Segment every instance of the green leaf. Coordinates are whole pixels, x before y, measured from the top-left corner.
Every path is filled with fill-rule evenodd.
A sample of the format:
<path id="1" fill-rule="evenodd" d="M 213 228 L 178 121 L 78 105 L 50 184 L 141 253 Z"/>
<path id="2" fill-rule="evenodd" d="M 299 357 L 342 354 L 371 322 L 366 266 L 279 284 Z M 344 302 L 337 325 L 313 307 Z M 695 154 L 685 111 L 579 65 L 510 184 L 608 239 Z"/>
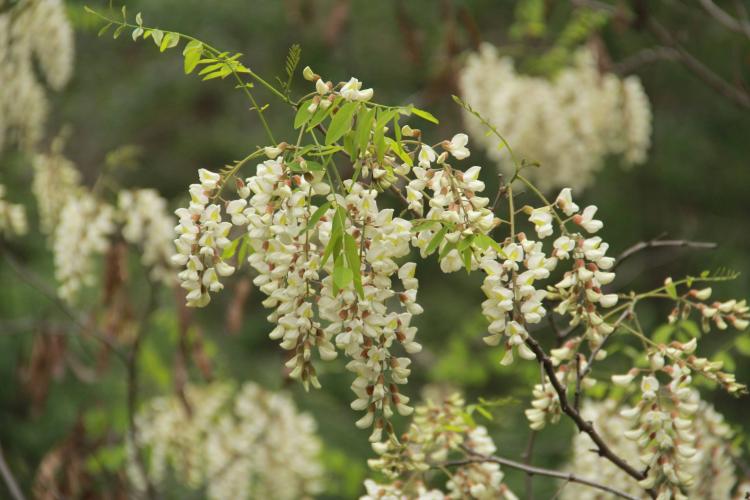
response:
<path id="1" fill-rule="evenodd" d="M 138 38 L 143 35 L 144 31 L 143 28 L 139 27 L 134 29 L 131 35 L 133 40 L 133 41 L 137 41 Z"/>
<path id="2" fill-rule="evenodd" d="M 412 225 L 411 230 L 413 232 L 420 232 L 440 224 L 440 222 L 436 220 L 424 220 Z"/>
<path id="3" fill-rule="evenodd" d="M 325 144 L 329 145 L 339 140 L 345 133 L 351 129 L 351 123 L 355 113 L 356 113 L 359 102 L 348 102 L 339 109 L 333 117 L 326 134 L 325 140 Z"/>
<path id="4" fill-rule="evenodd" d="M 667 344 L 671 339 L 672 334 L 674 331 L 674 326 L 669 324 L 664 324 L 657 328 L 654 332 L 651 337 L 653 341 L 659 344 Z"/>
<path id="5" fill-rule="evenodd" d="M 160 47 L 164 36 L 164 33 L 160 30 L 156 29 L 151 31 L 151 35 L 157 47 Z"/>
<path id="6" fill-rule="evenodd" d="M 668 294 L 671 298 L 676 300 L 678 297 L 676 287 L 673 281 L 670 279 L 666 284 L 665 282 L 665 287 Z"/>
<path id="7" fill-rule="evenodd" d="M 413 162 L 411 158 L 403 149 L 398 141 L 386 137 L 385 140 L 391 150 L 396 153 L 403 162 L 410 166 L 413 166 Z"/>
<path id="8" fill-rule="evenodd" d="M 333 256 L 334 260 L 338 258 L 341 252 L 342 246 L 342 236 L 344 231 L 345 215 L 342 217 L 343 210 L 338 206 L 334 215 L 334 220 L 332 225 L 331 236 L 329 241 L 325 249 L 323 257 L 321 262 L 321 266 L 325 265 L 329 257 Z"/>
<path id="9" fill-rule="evenodd" d="M 475 236 L 474 241 L 475 245 L 482 250 L 486 250 L 491 246 L 495 251 L 499 252 L 503 249 L 496 241 L 489 236 L 485 234 L 480 234 Z"/>
<path id="10" fill-rule="evenodd" d="M 374 141 L 377 157 L 379 162 L 383 161 L 385 153 L 387 149 L 387 144 L 385 140 L 385 126 L 392 118 L 395 112 L 391 110 L 379 110 L 377 120 L 375 124 Z"/>
<path id="11" fill-rule="evenodd" d="M 183 51 L 184 61 L 184 70 L 185 74 L 190 74 L 198 64 L 201 58 L 203 49 L 202 43 L 195 41 L 190 41 L 185 47 Z"/>
<path id="12" fill-rule="evenodd" d="M 427 121 L 431 122 L 435 124 L 439 124 L 439 120 L 435 116 L 428 112 L 415 107 L 411 107 L 410 109 L 412 113 L 421 118 Z"/>
<path id="13" fill-rule="evenodd" d="M 464 266 L 468 274 L 471 272 L 471 265 L 473 253 L 470 247 L 467 247 L 459 251 L 462 253 L 462 254 Z"/>
<path id="14" fill-rule="evenodd" d="M 142 15 L 141 12 L 138 12 L 135 17 L 135 19 L 136 23 L 139 27 L 143 25 Z"/>
<path id="15" fill-rule="evenodd" d="M 242 242 L 240 246 L 239 252 L 237 258 L 237 267 L 240 268 L 245 261 L 246 256 L 250 253 L 252 253 L 252 249 L 249 242 L 249 238 L 243 236 L 241 239 Z"/>
<path id="16" fill-rule="evenodd" d="M 110 22 L 105 25 L 98 31 L 97 36 L 100 37 L 104 35 L 112 25 L 112 23 Z"/>
<path id="17" fill-rule="evenodd" d="M 311 216 L 305 229 L 305 231 L 310 231 L 325 214 L 331 205 L 330 200 L 316 209 L 314 213 Z"/>
<path id="18" fill-rule="evenodd" d="M 232 257 L 235 253 L 242 238 L 241 236 L 233 241 L 226 247 L 224 249 L 222 253 L 222 259 L 226 260 Z"/>
<path id="19" fill-rule="evenodd" d="M 164 36 L 160 45 L 160 51 L 163 52 L 167 49 L 175 47 L 179 42 L 179 38 L 180 40 L 179 34 L 172 32 L 167 32 Z"/>
<path id="20" fill-rule="evenodd" d="M 358 152 L 364 151 L 369 141 L 370 135 L 372 128 L 372 123 L 374 119 L 376 111 L 374 108 L 364 107 L 360 109 L 357 119 L 357 125 L 355 137 L 356 148 Z"/>
<path id="21" fill-rule="evenodd" d="M 113 34 L 113 38 L 115 39 L 119 38 L 119 37 L 124 30 L 127 26 L 123 24 L 123 25 L 118 26 L 116 30 L 115 30 Z"/>
<path id="22" fill-rule="evenodd" d="M 294 121 L 294 128 L 298 129 L 308 121 L 312 115 L 308 108 L 312 103 L 314 99 L 309 99 L 301 104 L 298 109 L 295 116 Z"/>
<path id="23" fill-rule="evenodd" d="M 333 290 L 336 292 L 347 287 L 352 282 L 353 278 L 352 270 L 348 267 L 344 261 L 343 255 L 340 254 L 335 261 L 333 276 L 333 280 L 335 285 L 338 290 Z"/>
<path id="24" fill-rule="evenodd" d="M 712 361 L 719 361 L 723 363 L 722 370 L 730 372 L 734 372 L 736 368 L 736 364 L 733 358 L 725 351 L 719 351 L 712 356 Z"/>
<path id="25" fill-rule="evenodd" d="M 346 233 L 344 236 L 344 249 L 348 265 L 352 273 L 353 280 L 358 294 L 361 299 L 364 299 L 364 291 L 361 280 L 361 264 L 359 254 L 359 250 L 356 241 L 352 235 Z"/>
<path id="26" fill-rule="evenodd" d="M 320 105 L 310 119 L 307 129 L 308 132 L 312 130 L 324 120 L 332 111 L 336 107 L 336 103 L 339 102 L 339 98 L 327 108 L 323 109 Z"/>
<path id="27" fill-rule="evenodd" d="M 735 340 L 734 344 L 737 351 L 745 356 L 750 356 L 750 336 L 746 335 L 739 335 Z"/>
<path id="28" fill-rule="evenodd" d="M 476 407 L 476 411 L 482 415 L 482 416 L 488 420 L 493 420 L 493 418 L 492 414 L 483 407 L 478 405 Z"/>
<path id="29" fill-rule="evenodd" d="M 457 243 L 457 247 L 459 251 L 462 251 L 470 247 L 474 240 L 474 236 L 472 235 L 465 238 L 463 238 Z"/>
<path id="30" fill-rule="evenodd" d="M 444 237 L 447 232 L 447 229 L 444 225 L 433 237 L 428 245 L 426 249 L 426 254 L 429 255 L 433 253 L 438 247 L 442 241 Z"/>

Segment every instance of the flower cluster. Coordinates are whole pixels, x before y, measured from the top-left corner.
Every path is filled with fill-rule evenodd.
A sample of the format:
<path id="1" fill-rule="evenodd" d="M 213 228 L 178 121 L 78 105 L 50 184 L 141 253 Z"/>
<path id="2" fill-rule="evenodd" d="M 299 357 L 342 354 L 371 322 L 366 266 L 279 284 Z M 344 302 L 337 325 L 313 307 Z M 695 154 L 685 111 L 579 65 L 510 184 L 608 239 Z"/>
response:
<path id="1" fill-rule="evenodd" d="M 715 301 L 711 303 L 706 303 L 712 295 L 712 290 L 709 286 L 701 289 L 691 288 L 681 296 L 677 297 L 678 303 L 674 310 L 669 314 L 669 322 L 673 324 L 680 320 L 688 318 L 693 310 L 697 310 L 699 314 L 702 328 L 705 333 L 709 333 L 712 323 L 718 330 L 725 330 L 730 325 L 738 330 L 745 330 L 750 324 L 750 307 L 745 300 L 739 300 Z M 675 285 L 669 277 L 665 282 L 665 286 L 670 288 Z"/>
<path id="2" fill-rule="evenodd" d="M 4 199 L 6 189 L 4 185 L 0 184 L 0 236 L 16 236 L 25 234 L 27 231 L 27 222 L 25 209 L 23 205 L 11 203 Z"/>
<path id="3" fill-rule="evenodd" d="M 191 186 L 191 206 L 178 210 L 179 219 L 176 262 L 186 266 L 179 277 L 194 296 L 188 295 L 189 305 L 206 305 L 208 292 L 220 289 L 219 266 L 233 269 L 222 260 L 218 251 L 229 244 L 227 236 L 232 224 L 247 228 L 248 263 L 258 273 L 253 282 L 267 297 L 263 305 L 274 310 L 267 318 L 276 325 L 269 335 L 291 354 L 286 363 L 292 378 L 298 379 L 306 386 L 320 387 L 313 363 L 313 349 L 323 361 L 335 358 L 339 349 L 352 359 L 346 367 L 357 375 L 351 388 L 357 396 L 351 407 L 366 413 L 356 424 L 362 428 L 373 427 L 371 440 L 381 440 L 383 429 L 393 433 L 389 420 L 393 413 L 409 414 L 408 397 L 400 393 L 396 386 L 405 383 L 409 374 L 410 358 L 398 356 L 393 350 L 397 345 L 408 354 L 422 349 L 414 339 L 417 330 L 411 325 L 412 316 L 423 311 L 416 301 L 418 284 L 413 263 L 397 264 L 396 260 L 409 254 L 412 224 L 394 215 L 391 209 L 378 210 L 376 190 L 350 180 L 344 183 L 344 194 L 331 194 L 329 185 L 322 181 L 323 172 L 295 173 L 283 157 L 272 152 L 275 157 L 257 165 L 256 175 L 237 183 L 239 198 L 226 203 L 225 212 L 232 222 L 221 222 L 221 206 L 207 205 L 209 197 L 217 192 L 222 177 L 207 171 L 201 171 L 202 183 Z M 335 244 L 341 246 L 342 252 L 334 258 L 325 252 Z M 213 289 L 205 276 L 213 264 L 217 267 L 210 277 L 214 284 Z M 318 206 L 315 197 L 327 197 L 326 206 Z M 396 277 L 400 286 L 393 288 Z"/>
<path id="4" fill-rule="evenodd" d="M 633 75 L 623 79 L 611 73 L 599 73 L 593 52 L 585 48 L 578 50 L 573 64 L 550 79 L 517 74 L 512 59 L 499 57 L 496 47 L 484 44 L 478 53 L 470 55 L 460 75 L 460 85 L 464 100 L 473 107 L 480 110 L 496 128 L 502 132 L 519 157 L 539 162 L 543 168 L 530 172 L 532 179 L 543 191 L 562 186 L 582 188 L 590 184 L 594 175 L 608 155 L 622 155 L 627 164 L 637 164 L 645 161 L 650 142 L 651 128 L 651 109 L 639 79 Z M 496 148 L 496 141 L 489 137 L 482 142 L 488 154 L 497 161 L 503 170 L 512 172 L 509 151 Z M 478 138 L 486 137 L 482 125 L 467 115 L 467 125 L 472 135 Z"/>
<path id="5" fill-rule="evenodd" d="M 167 210 L 167 203 L 154 189 L 122 190 L 118 198 L 118 213 L 123 220 L 122 235 L 127 242 L 141 247 L 141 261 L 145 267 L 150 269 L 151 278 L 170 287 L 175 281 L 175 275 L 171 258 L 173 253 L 172 232 L 174 225 L 174 220 Z"/>
<path id="6" fill-rule="evenodd" d="M 0 12 L 0 82 L 4 90 L 0 95 L 0 151 L 7 140 L 31 150 L 41 138 L 48 109 L 45 86 L 59 91 L 70 78 L 72 72 L 74 51 L 73 31 L 65 12 L 65 3 L 61 0 L 22 0 Z M 45 82 L 40 82 L 38 76 L 41 72 Z"/>
<path id="7" fill-rule="evenodd" d="M 236 392 L 229 384 L 216 383 L 206 386 L 187 385 L 184 401 L 176 396 L 154 398 L 137 414 L 137 449 L 148 451 L 147 473 L 149 480 L 158 485 L 164 483 L 170 477 L 192 489 L 204 487 L 208 499 L 236 499 L 265 498 L 280 500 L 306 498 L 320 492 L 322 485 L 322 467 L 319 461 L 321 445 L 316 435 L 316 423 L 308 414 L 298 412 L 292 400 L 287 395 L 267 391 L 253 383 L 246 383 Z M 135 461 L 133 442 L 129 444 L 129 477 L 140 490 L 144 489 L 145 479 Z"/>
<path id="8" fill-rule="evenodd" d="M 182 286 L 187 292 L 186 300 L 189 306 L 206 306 L 210 301 L 210 292 L 217 292 L 224 288 L 218 277 L 232 275 L 235 269 L 222 258 L 223 251 L 231 242 L 228 237 L 232 226 L 230 222 L 222 221 L 221 208 L 218 204 L 211 203 L 211 197 L 218 191 L 221 178 L 219 174 L 201 168 L 199 172 L 200 183 L 190 185 L 191 200 L 188 208 L 180 208 L 176 212 L 180 222 L 175 229 L 179 236 L 174 242 L 178 252 L 171 257 L 172 264 L 186 267 L 178 276 Z"/>
<path id="9" fill-rule="evenodd" d="M 347 197 L 336 196 L 338 206 L 345 207 L 348 215 L 346 221 L 333 213 L 329 219 L 321 224 L 319 232 L 321 243 L 328 243 L 336 225 L 344 222 L 344 241 L 350 241 L 349 259 L 357 261 L 353 253 L 359 253 L 361 260 L 355 271 L 361 273 L 361 290 L 354 281 L 342 290 L 336 282 L 335 263 L 327 263 L 329 274 L 323 279 L 319 304 L 321 317 L 331 323 L 326 329 L 327 334 L 334 335 L 336 344 L 351 360 L 346 367 L 357 375 L 351 387 L 357 398 L 351 405 L 353 409 L 367 412 L 356 424 L 362 428 L 373 426 L 370 441 L 381 441 L 384 426 L 389 434 L 393 433 L 389 420 L 395 409 L 401 416 L 412 413 L 408 397 L 400 393 L 397 386 L 407 382 L 411 360 L 407 357 L 398 357 L 394 351 L 397 345 L 408 354 L 420 352 L 421 346 L 415 340 L 416 328 L 410 325 L 413 315 L 422 313 L 422 308 L 416 302 L 418 282 L 414 276 L 416 265 L 411 262 L 399 266 L 395 260 L 408 255 L 411 225 L 407 220 L 393 217 L 393 209 L 379 210 L 375 199 L 377 192 L 366 188 L 360 184 L 346 181 Z M 400 282 L 401 292 L 394 290 L 394 277 Z M 395 298 L 397 305 L 388 305 Z"/>
<path id="10" fill-rule="evenodd" d="M 356 78 L 352 77 L 349 81 L 340 83 L 335 85 L 330 81 L 325 81 L 308 66 L 304 68 L 303 75 L 305 79 L 315 84 L 316 95 L 308 106 L 308 111 L 312 113 L 319 109 L 328 109 L 337 97 L 340 97 L 347 101 L 368 101 L 373 97 L 374 93 L 372 88 L 366 89 L 362 89 L 362 83 Z"/>
<path id="11" fill-rule="evenodd" d="M 489 457 L 495 453 L 496 448 L 485 427 L 476 425 L 466 412 L 463 399 L 456 394 L 437 404 L 430 401 L 416 408 L 412 424 L 400 442 L 393 440 L 374 444 L 373 448 L 380 457 L 367 461 L 372 469 L 383 474 L 392 481 L 387 484 L 379 484 L 369 478 L 365 483 L 367 494 L 362 500 L 419 498 L 425 500 L 460 499 L 500 499 L 513 500 L 517 498 L 503 482 L 504 476 L 498 464 L 490 461 L 469 462 L 451 471 L 451 477 L 445 486 L 446 492 L 436 489 L 428 489 L 422 481 L 423 473 L 434 467 L 440 467 L 451 458 L 459 456 Z"/>
<path id="12" fill-rule="evenodd" d="M 115 231 L 115 212 L 112 207 L 101 202 L 89 193 L 81 193 L 80 195 L 68 198 L 60 213 L 60 218 L 53 237 L 55 272 L 59 284 L 58 295 L 65 300 L 72 301 L 81 287 L 90 285 L 94 280 L 94 269 L 93 256 L 104 254 L 110 245 L 109 236 Z"/>
<path id="13" fill-rule="evenodd" d="M 700 400 L 698 392 L 690 387 L 692 376 L 691 364 L 684 359 L 691 356 L 696 347 L 696 339 L 686 343 L 672 342 L 669 346 L 649 351 L 650 369 L 631 369 L 627 374 L 612 376 L 613 383 L 631 388 L 636 379 L 640 378 L 640 399 L 636 405 L 619 412 L 632 427 L 623 435 L 637 444 L 638 457 L 643 466 L 648 468 L 648 476 L 639 483 L 643 488 L 653 488 L 665 498 L 685 498 L 694 488 L 728 490 L 733 486 L 733 476 L 728 488 L 712 483 L 712 474 L 705 474 L 705 467 L 715 467 L 714 461 L 723 459 L 710 448 L 718 440 L 722 440 L 727 447 L 731 434 L 729 427 L 723 423 L 721 417 Z M 657 377 L 660 374 L 668 375 L 670 382 L 662 384 Z M 727 494 L 715 498 L 729 498 Z M 710 486 L 701 483 L 708 481 Z"/>
<path id="14" fill-rule="evenodd" d="M 38 153 L 33 156 L 32 163 L 34 174 L 32 182 L 32 190 L 37 202 L 41 231 L 47 235 L 51 235 L 59 222 L 60 210 L 66 203 L 68 199 L 76 194 L 80 188 L 81 180 L 81 175 L 73 163 L 63 155 L 61 149 L 62 145 L 60 140 L 56 139 L 53 143 L 52 152 L 48 154 L 44 153 Z"/>
<path id="15" fill-rule="evenodd" d="M 640 485 L 623 471 L 591 451 L 593 443 L 586 433 L 577 433 L 573 441 L 573 457 L 568 467 L 571 471 L 584 477 L 596 477 L 598 481 L 635 496 L 643 496 L 645 487 L 652 487 L 657 490 L 660 498 L 703 498 L 713 500 L 732 498 L 732 490 L 738 485 L 733 458 L 735 452 L 731 444 L 732 432 L 720 414 L 709 404 L 700 400 L 692 390 L 689 399 L 695 408 L 689 416 L 677 416 L 659 409 L 651 410 L 650 425 L 660 427 L 652 439 L 660 439 L 665 443 L 678 437 L 688 438 L 692 445 L 680 444 L 682 452 L 665 452 L 674 449 L 674 442 L 660 449 L 665 453 L 648 462 L 655 465 L 649 469 L 648 479 Z M 632 439 L 637 432 L 630 429 L 630 418 L 618 415 L 618 404 L 615 400 L 609 399 L 601 402 L 585 401 L 580 411 L 583 418 L 592 422 L 598 433 L 618 456 L 633 464 L 642 456 L 643 450 L 638 441 L 647 438 L 646 434 L 637 440 Z M 601 493 L 582 485 L 570 483 L 562 491 L 562 499 L 601 499 Z M 670 478 L 678 480 L 671 484 Z"/>

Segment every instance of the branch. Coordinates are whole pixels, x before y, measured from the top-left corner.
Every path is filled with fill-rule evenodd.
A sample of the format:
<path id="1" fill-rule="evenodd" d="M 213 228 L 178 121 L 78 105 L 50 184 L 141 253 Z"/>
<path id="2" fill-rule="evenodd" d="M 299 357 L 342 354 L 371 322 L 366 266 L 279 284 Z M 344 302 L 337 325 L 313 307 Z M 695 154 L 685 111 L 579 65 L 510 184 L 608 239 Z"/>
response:
<path id="1" fill-rule="evenodd" d="M 614 64 L 612 70 L 615 73 L 622 75 L 630 73 L 640 66 L 660 61 L 676 61 L 679 57 L 678 53 L 674 48 L 657 46 L 657 47 L 644 49 Z"/>
<path id="2" fill-rule="evenodd" d="M 0 472 L 13 500 L 26 500 L 12 472 L 6 462 L 2 450 L 2 446 L 0 446 Z"/>
<path id="3" fill-rule="evenodd" d="M 646 473 L 637 470 L 620 457 L 613 452 L 596 431 L 591 422 L 585 421 L 580 414 L 568 401 L 566 388 L 563 387 L 556 375 L 554 366 L 551 360 L 537 341 L 529 335 L 526 340 L 526 344 L 534 353 L 537 359 L 542 366 L 559 399 L 561 409 L 567 416 L 571 418 L 580 431 L 585 433 L 590 437 L 597 447 L 597 453 L 611 462 L 633 478 L 639 481 L 646 478 Z M 648 491 L 654 498 L 655 496 L 652 491 Z"/>
<path id="4" fill-rule="evenodd" d="M 655 239 L 647 241 L 642 241 L 628 248 L 617 257 L 614 267 L 618 266 L 625 260 L 637 253 L 646 249 L 664 247 L 676 247 L 700 249 L 715 249 L 718 245 L 714 242 L 704 242 L 684 240 L 666 240 Z"/>
<path id="5" fill-rule="evenodd" d="M 750 109 L 750 94 L 738 87 L 729 83 L 698 59 L 682 47 L 674 38 L 669 31 L 656 21 L 650 18 L 648 18 L 646 25 L 649 30 L 661 43 L 675 50 L 679 60 L 685 67 L 717 92 L 729 100 L 734 102 L 745 108 Z"/>
<path id="6" fill-rule="evenodd" d="M 639 500 L 639 498 L 606 485 L 593 480 L 581 477 L 573 473 L 541 468 L 514 461 L 506 458 L 493 455 L 483 455 L 475 452 L 469 448 L 461 446 L 470 456 L 465 459 L 446 462 L 438 465 L 445 467 L 466 465 L 474 463 L 482 463 L 491 462 L 526 472 L 529 476 L 536 475 L 556 478 L 585 485 L 611 493 L 619 497 L 631 500 Z"/>
<path id="7" fill-rule="evenodd" d="M 743 34 L 750 37 L 750 24 L 745 21 L 737 19 L 730 15 L 711 0 L 699 0 L 699 1 L 706 11 L 718 22 L 731 31 Z"/>

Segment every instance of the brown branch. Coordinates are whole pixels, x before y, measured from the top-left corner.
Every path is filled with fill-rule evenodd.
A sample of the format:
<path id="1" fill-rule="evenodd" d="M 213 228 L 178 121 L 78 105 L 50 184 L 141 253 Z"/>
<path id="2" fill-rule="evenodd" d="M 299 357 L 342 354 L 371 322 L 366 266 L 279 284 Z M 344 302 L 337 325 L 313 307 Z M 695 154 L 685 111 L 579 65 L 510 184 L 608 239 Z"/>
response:
<path id="1" fill-rule="evenodd" d="M 698 59 L 680 45 L 666 28 L 652 18 L 648 18 L 646 24 L 647 28 L 662 44 L 675 49 L 679 61 L 690 71 L 718 93 L 728 99 L 745 108 L 750 109 L 750 95 L 743 89 L 729 83 Z"/>
<path id="2" fill-rule="evenodd" d="M 630 476 L 639 481 L 645 479 L 646 473 L 637 470 L 623 459 L 613 452 L 596 431 L 591 422 L 585 421 L 577 410 L 568 401 L 566 388 L 562 386 L 556 375 L 554 365 L 541 346 L 533 337 L 528 336 L 526 340 L 526 344 L 532 351 L 543 368 L 558 397 L 561 409 L 575 424 L 580 431 L 586 433 L 591 439 L 597 447 L 597 453 L 611 462 Z M 653 492 L 649 491 L 652 497 L 656 497 Z"/>
<path id="3" fill-rule="evenodd" d="M 674 50 L 675 60 L 680 62 L 687 69 L 704 82 L 715 91 L 727 99 L 745 108 L 750 109 L 750 94 L 742 88 L 731 84 L 682 47 L 667 29 L 645 12 L 643 3 L 636 0 L 630 1 L 638 25 L 642 25 L 663 45 Z M 586 7 L 611 14 L 616 12 L 615 7 L 597 0 L 572 0 L 573 5 Z"/>
<path id="4" fill-rule="evenodd" d="M 657 47 L 644 49 L 620 61 L 613 65 L 612 72 L 622 75 L 630 73 L 639 67 L 643 65 L 661 61 L 676 61 L 680 56 L 674 48 L 657 46 Z"/>
<path id="5" fill-rule="evenodd" d="M 535 475 L 551 477 L 565 480 L 565 481 L 578 483 L 611 493 L 619 497 L 631 500 L 639 500 L 639 498 L 588 478 L 581 477 L 573 473 L 571 473 L 532 466 L 502 457 L 494 455 L 483 455 L 475 452 L 469 448 L 461 446 L 469 455 L 466 459 L 445 462 L 438 465 L 445 467 L 468 465 L 474 463 L 484 463 L 489 462 L 516 469 L 526 472 L 529 475 Z"/>
<path id="6" fill-rule="evenodd" d="M 617 257 L 614 267 L 618 266 L 625 260 L 637 253 L 644 250 L 652 248 L 671 247 L 701 249 L 714 249 L 718 247 L 717 243 L 711 242 L 704 242 L 684 240 L 669 240 L 653 239 L 655 240 L 643 241 L 638 243 L 628 248 Z"/>
<path id="7" fill-rule="evenodd" d="M 718 22 L 726 28 L 734 32 L 750 36 L 750 24 L 743 20 L 736 19 L 725 11 L 711 0 L 699 0 L 704 9 Z"/>
<path id="8" fill-rule="evenodd" d="M 2 477 L 13 500 L 26 500 L 21 490 L 15 477 L 7 464 L 2 450 L 2 446 L 0 444 L 0 474 Z"/>

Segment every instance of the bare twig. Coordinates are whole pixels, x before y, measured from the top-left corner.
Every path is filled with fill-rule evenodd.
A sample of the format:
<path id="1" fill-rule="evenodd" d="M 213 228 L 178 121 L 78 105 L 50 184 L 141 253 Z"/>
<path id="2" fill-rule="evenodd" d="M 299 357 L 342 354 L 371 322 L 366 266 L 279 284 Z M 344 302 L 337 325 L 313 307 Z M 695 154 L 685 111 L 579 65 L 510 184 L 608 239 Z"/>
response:
<path id="1" fill-rule="evenodd" d="M 460 466 L 476 463 L 483 463 L 490 462 L 523 471 L 530 475 L 538 475 L 556 478 L 589 486 L 615 495 L 619 497 L 631 500 L 639 500 L 638 498 L 609 486 L 590 479 L 581 477 L 573 473 L 541 468 L 522 463 L 502 457 L 494 455 L 485 455 L 479 454 L 466 447 L 462 447 L 470 456 L 464 459 L 446 462 L 438 465 L 445 467 Z"/>
<path id="2" fill-rule="evenodd" d="M 538 361 L 542 366 L 558 397 L 562 412 L 571 418 L 580 431 L 586 433 L 591 439 L 597 447 L 597 453 L 611 462 L 630 476 L 639 481 L 645 479 L 646 473 L 637 470 L 623 459 L 612 451 L 593 427 L 592 423 L 584 420 L 580 414 L 569 402 L 566 388 L 562 386 L 556 375 L 554 366 L 551 360 L 539 343 L 533 337 L 528 336 L 526 340 L 526 344 L 534 353 Z M 648 493 L 655 497 L 652 491 Z"/>
<path id="3" fill-rule="evenodd" d="M 3 453 L 1 444 L 0 447 L 0 474 L 1 474 L 9 492 L 13 500 L 26 500 L 12 472 L 8 466 Z"/>
<path id="4" fill-rule="evenodd" d="M 652 18 L 648 18 L 646 24 L 647 28 L 662 44 L 672 48 L 676 51 L 679 60 L 685 67 L 717 92 L 729 100 L 738 104 L 745 108 L 750 108 L 750 95 L 743 89 L 728 82 L 685 49 L 678 43 L 667 29 Z"/>
<path id="5" fill-rule="evenodd" d="M 630 73 L 636 69 L 643 65 L 661 61 L 676 61 L 680 56 L 674 48 L 657 46 L 657 47 L 644 49 L 616 63 L 612 68 L 613 72 L 622 75 Z"/>
<path id="6" fill-rule="evenodd" d="M 750 24 L 745 21 L 735 18 L 729 14 L 711 0 L 699 0 L 704 9 L 718 22 L 731 31 L 747 35 L 750 33 Z"/>
<path id="7" fill-rule="evenodd" d="M 628 248 L 619 255 L 616 259 L 615 268 L 621 264 L 625 260 L 637 253 L 644 250 L 652 248 L 671 247 L 701 249 L 715 249 L 718 245 L 713 242 L 704 242 L 684 240 L 668 240 L 654 239 L 647 241 L 642 241 Z"/>

